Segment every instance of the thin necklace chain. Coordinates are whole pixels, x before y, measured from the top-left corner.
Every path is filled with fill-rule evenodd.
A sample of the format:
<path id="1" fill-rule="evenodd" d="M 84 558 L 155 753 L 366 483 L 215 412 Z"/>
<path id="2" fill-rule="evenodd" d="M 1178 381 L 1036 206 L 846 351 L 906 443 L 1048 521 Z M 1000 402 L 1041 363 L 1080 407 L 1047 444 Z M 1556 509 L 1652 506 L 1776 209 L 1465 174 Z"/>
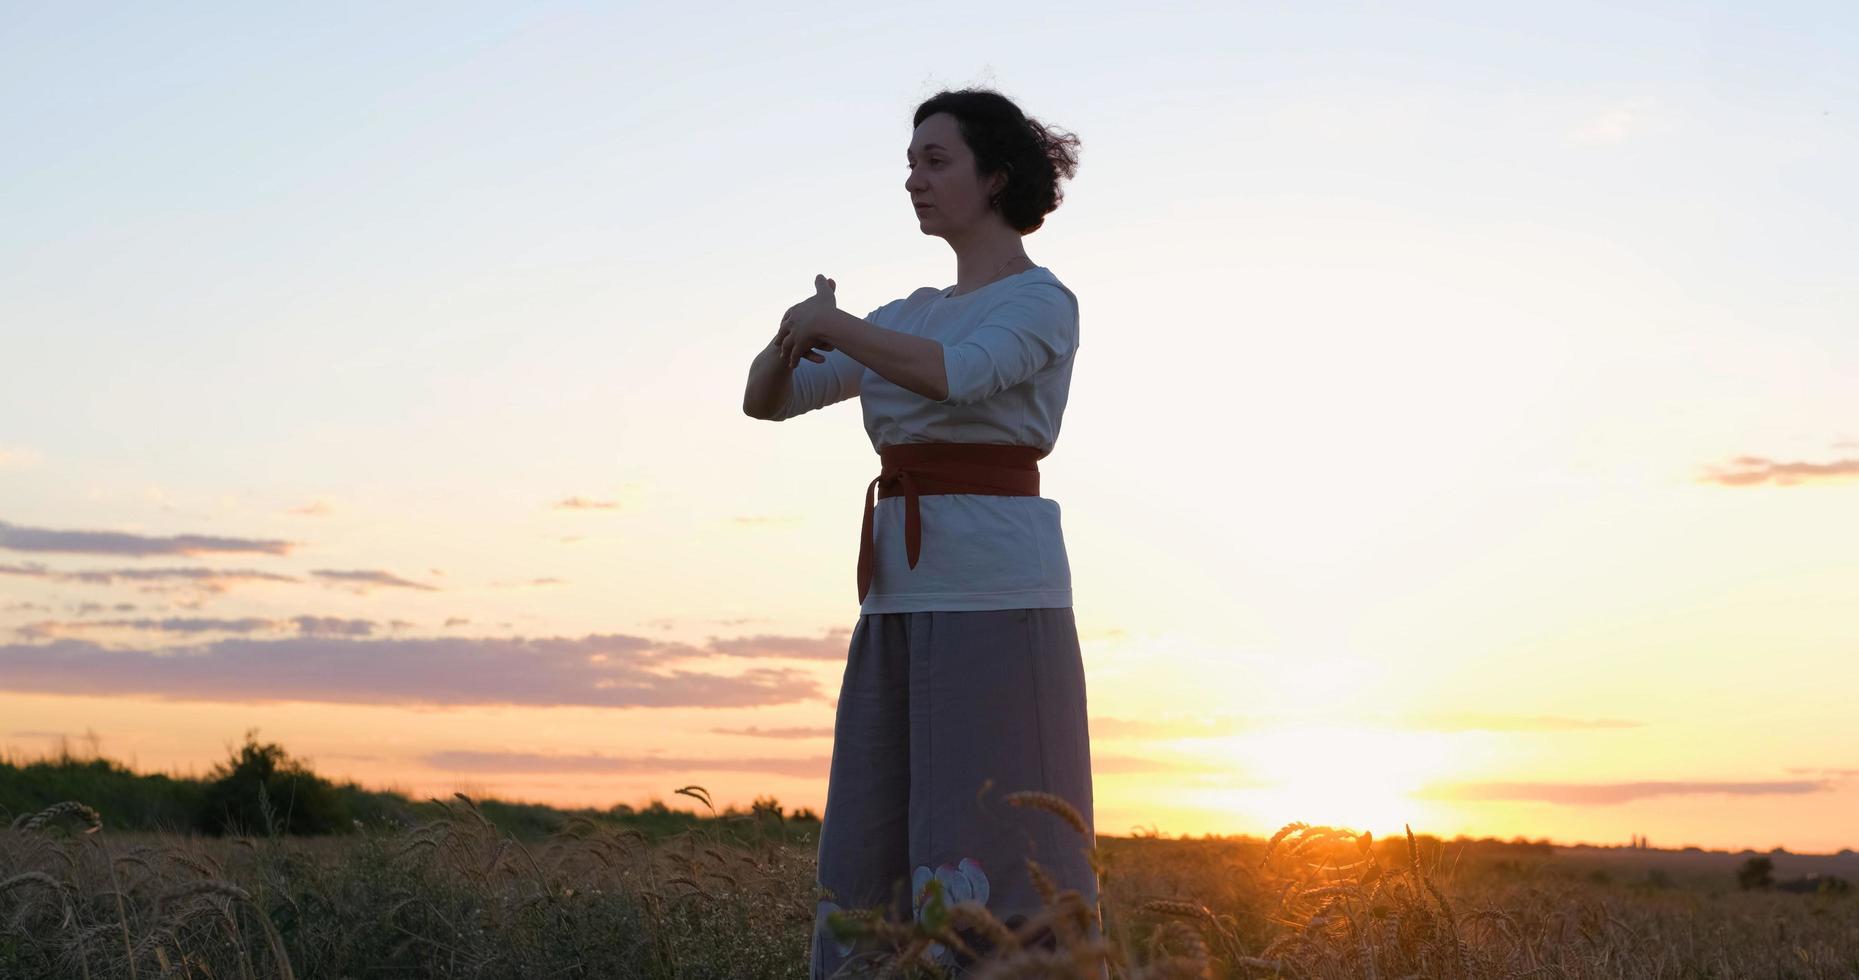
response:
<path id="1" fill-rule="evenodd" d="M 1012 256 L 1005 262 L 990 274 L 989 280 L 980 285 L 985 285 L 994 281 L 993 276 L 1012 263 L 1022 258 L 1029 258 L 1023 255 Z M 949 295 L 954 296 L 953 289 Z M 980 288 L 978 285 L 976 288 Z"/>

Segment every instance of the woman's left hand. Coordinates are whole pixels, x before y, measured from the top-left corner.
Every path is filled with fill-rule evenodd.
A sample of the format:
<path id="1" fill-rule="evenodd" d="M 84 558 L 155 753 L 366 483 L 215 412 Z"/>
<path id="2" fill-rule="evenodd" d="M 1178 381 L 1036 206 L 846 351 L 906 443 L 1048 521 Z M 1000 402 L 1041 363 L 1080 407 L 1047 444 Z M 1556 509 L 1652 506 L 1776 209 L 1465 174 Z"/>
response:
<path id="1" fill-rule="evenodd" d="M 834 293 L 835 282 L 823 275 L 816 275 L 816 294 L 790 308 L 781 320 L 781 332 L 778 336 L 784 359 L 790 369 L 796 366 L 800 358 L 806 356 L 815 348 L 833 350 L 832 346 L 824 337 L 822 332 L 827 316 L 837 311 Z"/>

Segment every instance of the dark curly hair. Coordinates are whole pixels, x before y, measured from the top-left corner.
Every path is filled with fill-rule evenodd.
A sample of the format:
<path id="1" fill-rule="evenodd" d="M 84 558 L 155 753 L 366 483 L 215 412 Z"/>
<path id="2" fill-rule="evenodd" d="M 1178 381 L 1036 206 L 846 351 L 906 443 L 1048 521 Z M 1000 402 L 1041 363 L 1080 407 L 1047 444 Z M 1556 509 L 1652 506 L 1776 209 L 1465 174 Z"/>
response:
<path id="1" fill-rule="evenodd" d="M 946 112 L 955 118 L 961 136 L 973 153 L 977 176 L 985 179 L 1004 170 L 1008 177 L 1006 184 L 989 202 L 1022 236 L 1040 228 L 1046 216 L 1064 200 L 1058 180 L 1073 178 L 1077 167 L 1077 149 L 1081 144 L 1075 134 L 1053 130 L 1026 116 L 1016 104 L 996 91 L 980 88 L 941 91 L 919 105 L 913 114 L 913 128 L 935 113 Z"/>

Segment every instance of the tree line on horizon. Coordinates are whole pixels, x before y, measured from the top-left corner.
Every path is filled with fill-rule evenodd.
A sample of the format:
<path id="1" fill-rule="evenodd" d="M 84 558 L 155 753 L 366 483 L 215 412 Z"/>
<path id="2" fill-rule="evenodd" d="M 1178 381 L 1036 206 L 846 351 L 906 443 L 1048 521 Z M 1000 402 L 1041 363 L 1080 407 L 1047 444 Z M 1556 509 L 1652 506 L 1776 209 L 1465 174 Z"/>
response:
<path id="1" fill-rule="evenodd" d="M 260 741 L 253 730 L 202 778 L 140 773 L 97 753 L 81 758 L 62 745 L 52 756 L 24 763 L 0 759 L 0 816 L 9 824 L 65 800 L 79 800 L 111 815 L 115 829 L 215 836 L 347 835 L 371 828 L 405 829 L 422 822 L 417 808 L 425 804 L 392 790 L 372 790 L 352 781 L 338 783 L 320 775 L 278 743 Z M 539 804 L 486 800 L 476 802 L 490 820 L 521 837 L 545 837 L 576 816 L 635 827 L 655 837 L 678 832 L 706 818 L 695 810 L 674 810 L 655 797 L 641 808 L 620 802 L 606 809 L 566 809 Z M 816 834 L 819 818 L 809 807 L 787 812 L 776 798 L 763 796 L 747 812 L 732 806 L 712 816 L 729 820 L 752 819 L 784 827 L 801 836 Z M 709 805 L 707 796 L 685 793 Z"/>

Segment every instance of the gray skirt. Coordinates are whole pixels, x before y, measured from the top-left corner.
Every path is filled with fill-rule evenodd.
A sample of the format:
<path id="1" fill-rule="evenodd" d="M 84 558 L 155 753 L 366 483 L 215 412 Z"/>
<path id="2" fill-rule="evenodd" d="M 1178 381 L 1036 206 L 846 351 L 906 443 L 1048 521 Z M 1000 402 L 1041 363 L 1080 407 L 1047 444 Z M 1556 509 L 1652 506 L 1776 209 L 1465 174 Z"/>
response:
<path id="1" fill-rule="evenodd" d="M 1092 937 L 1101 936 L 1096 878 L 1084 851 L 1089 842 L 1057 814 L 1008 804 L 1003 796 L 1026 789 L 1055 794 L 1071 804 L 1094 833 L 1085 679 L 1072 607 L 863 614 L 853 632 L 836 712 L 828 791 L 818 850 L 818 899 L 810 951 L 812 980 L 860 974 L 884 948 L 836 941 L 825 919 L 830 910 L 881 909 L 888 918 L 905 923 L 921 915 L 927 881 L 941 880 L 945 901 L 978 900 L 1011 928 L 1031 918 L 1044 906 L 1025 862 L 1033 857 L 1060 888 L 1077 889 L 1093 912 Z M 939 943 L 930 951 L 940 963 L 960 970 L 969 960 Z M 963 929 L 962 939 L 985 955 L 986 938 Z"/>

